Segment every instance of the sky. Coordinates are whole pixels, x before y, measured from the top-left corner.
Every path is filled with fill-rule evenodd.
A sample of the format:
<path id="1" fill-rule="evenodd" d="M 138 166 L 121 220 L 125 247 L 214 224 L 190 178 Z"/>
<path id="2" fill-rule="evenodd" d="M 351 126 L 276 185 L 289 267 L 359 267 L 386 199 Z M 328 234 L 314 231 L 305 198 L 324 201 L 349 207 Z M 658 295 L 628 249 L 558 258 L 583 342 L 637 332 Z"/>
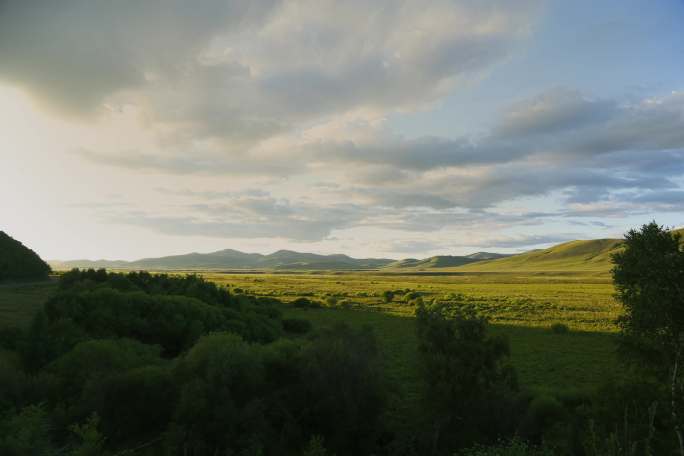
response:
<path id="1" fill-rule="evenodd" d="M 467 254 L 476 251 L 518 252 L 571 240 L 622 236 L 627 230 L 653 220 L 668 227 L 684 227 L 684 1 L 646 0 L 452 0 L 300 1 L 66 0 L 58 2 L 0 1 L 0 228 L 48 259 L 129 259 L 225 249 L 269 253 L 279 249 L 393 258 Z"/>

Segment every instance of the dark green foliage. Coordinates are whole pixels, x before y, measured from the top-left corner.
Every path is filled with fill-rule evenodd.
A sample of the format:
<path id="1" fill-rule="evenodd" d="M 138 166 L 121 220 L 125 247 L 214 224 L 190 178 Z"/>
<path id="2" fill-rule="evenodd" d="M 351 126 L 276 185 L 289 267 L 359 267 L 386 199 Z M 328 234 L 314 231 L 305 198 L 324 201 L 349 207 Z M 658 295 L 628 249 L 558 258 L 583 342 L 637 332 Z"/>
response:
<path id="1" fill-rule="evenodd" d="M 43 279 L 47 277 L 51 270 L 49 265 L 42 260 L 34 251 L 25 246 L 2 231 L 0 231 L 0 281 L 6 280 L 25 279 Z"/>
<path id="2" fill-rule="evenodd" d="M 44 312 L 41 311 L 36 314 L 28 331 L 27 339 L 23 341 L 22 352 L 25 367 L 30 372 L 34 372 L 55 357 L 56 349 L 50 337 L 47 318 Z"/>
<path id="3" fill-rule="evenodd" d="M 128 443 L 132 444 L 154 438 L 166 429 L 172 416 L 177 399 L 177 388 L 170 369 L 164 366 L 147 365 L 118 373 L 106 379 L 96 391 L 97 397 L 92 399 L 95 404 L 94 408 L 101 419 L 101 429 L 111 440 L 119 444 Z"/>
<path id="4" fill-rule="evenodd" d="M 613 277 L 618 299 L 624 307 L 624 314 L 619 321 L 622 331 L 621 350 L 627 360 L 632 360 L 638 365 L 668 371 L 681 353 L 684 342 L 684 263 L 684 253 L 680 247 L 680 234 L 672 233 L 652 222 L 638 230 L 631 230 L 625 235 L 624 250 L 613 255 Z"/>
<path id="5" fill-rule="evenodd" d="M 388 303 L 393 301 L 395 294 L 394 292 L 390 290 L 387 290 L 383 292 L 382 295 L 384 302 Z"/>
<path id="6" fill-rule="evenodd" d="M 49 415 L 43 407 L 36 405 L 31 405 L 20 410 L 17 414 L 8 416 L 0 422 L 0 453 L 4 456 L 22 456 L 33 455 L 48 456 L 57 454 L 51 442 Z"/>
<path id="7" fill-rule="evenodd" d="M 283 328 L 286 332 L 297 334 L 304 334 L 312 330 L 312 326 L 311 322 L 305 319 L 289 318 L 282 320 Z"/>
<path id="8" fill-rule="evenodd" d="M 496 444 L 487 446 L 478 444 L 473 447 L 456 454 L 459 456 L 554 456 L 557 454 L 550 449 L 543 447 L 535 447 L 523 441 L 514 439 L 506 442 L 500 442 Z"/>
<path id="9" fill-rule="evenodd" d="M 91 289 L 103 285 L 121 291 L 139 291 L 155 295 L 178 295 L 195 298 L 207 304 L 228 307 L 235 306 L 236 300 L 232 299 L 228 290 L 205 280 L 201 277 L 193 274 L 182 276 L 170 276 L 166 274 L 151 274 L 145 271 L 122 273 L 109 273 L 103 269 L 96 270 L 92 269 L 84 270 L 74 269 L 60 276 L 59 290 L 75 290 Z"/>
<path id="10" fill-rule="evenodd" d="M 161 345 L 167 355 L 174 356 L 191 346 L 203 332 L 226 329 L 231 316 L 221 308 L 205 304 L 197 299 L 180 296 L 151 295 L 141 292 L 121 292 L 108 287 L 76 294 L 64 293 L 53 298 L 47 302 L 45 307 L 50 323 L 65 320 L 71 320 L 91 337 L 125 337 L 134 338 L 144 343 Z"/>
<path id="11" fill-rule="evenodd" d="M 0 352 L 0 430 L 13 436 L 0 439 L 0 454 L 53 454 L 95 455 L 118 454 L 139 446 L 157 455 L 254 454 L 280 455 L 331 450 L 331 454 L 368 454 L 378 449 L 386 400 L 386 386 L 374 337 L 369 331 L 357 331 L 342 327 L 322 331 L 308 339 L 277 340 L 284 328 L 293 335 L 311 331 L 309 320 L 281 320 L 280 302 L 272 298 L 232 295 L 198 277 L 151 276 L 145 273 L 117 274 L 91 270 L 65 273 L 57 291 L 26 331 L 6 332 Z M 307 308 L 318 304 L 308 301 Z"/>
<path id="12" fill-rule="evenodd" d="M 191 455 L 224 453 L 228 451 L 254 451 L 256 445 L 267 454 L 280 454 L 301 450 L 313 434 L 322 436 L 330 449 L 337 454 L 369 454 L 376 445 L 385 398 L 384 380 L 378 365 L 374 338 L 367 331 L 359 332 L 341 327 L 323 332 L 313 342 L 304 344 L 282 341 L 267 346 L 248 343 L 234 334 L 216 334 L 203 337 L 181 361 L 177 370 L 176 381 L 182 386 L 174 421 L 169 431 L 169 441 L 174 448 Z"/>
<path id="13" fill-rule="evenodd" d="M 82 424 L 77 423 L 71 426 L 70 429 L 74 435 L 77 441 L 72 447 L 69 456 L 105 456 L 109 454 L 105 448 L 105 438 L 98 429 L 100 421 L 97 415 L 93 414 Z"/>
<path id="14" fill-rule="evenodd" d="M 250 447 L 252 434 L 259 431 L 253 428 L 257 423 L 249 423 L 249 414 L 257 411 L 258 404 L 256 401 L 264 387 L 264 382 L 258 347 L 250 345 L 234 334 L 215 334 L 202 338 L 180 362 L 176 377 L 181 386 L 179 400 L 175 414 L 175 437 L 180 440 L 174 444 L 182 453 L 195 454 L 217 454 L 231 448 L 244 449 Z"/>
<path id="15" fill-rule="evenodd" d="M 511 429 L 513 425 L 511 415 L 513 407 L 512 399 L 517 388 L 515 372 L 507 364 L 509 349 L 507 341 L 499 337 L 487 336 L 486 320 L 471 313 L 457 312 L 449 317 L 446 306 L 439 305 L 428 306 L 421 305 L 416 309 L 419 356 L 424 378 L 423 400 L 426 415 L 431 423 L 431 441 L 434 452 L 439 448 L 457 448 L 477 442 L 493 440 Z"/>
<path id="16" fill-rule="evenodd" d="M 674 432 L 678 440 L 678 453 L 684 456 L 684 377 L 683 373 L 684 351 L 684 252 L 681 247 L 680 234 L 668 231 L 652 221 L 638 230 L 631 230 L 625 235 L 624 250 L 613 255 L 614 268 L 612 272 L 618 300 L 623 304 L 624 313 L 619 322 L 621 328 L 620 351 L 624 359 L 643 374 L 652 375 L 669 385 L 669 408 Z"/>
<path id="17" fill-rule="evenodd" d="M 637 379 L 628 379 L 620 381 L 609 380 L 593 394 L 586 411 L 587 418 L 582 436 L 582 446 L 588 456 L 599 456 L 608 455 L 612 456 L 672 454 L 675 447 L 674 436 L 671 430 L 670 415 L 666 407 L 668 393 L 666 385 L 651 380 Z"/>
<path id="18" fill-rule="evenodd" d="M 321 303 L 304 297 L 301 297 L 294 300 L 291 304 L 295 307 L 299 308 L 312 309 L 317 309 L 322 307 Z"/>
<path id="19" fill-rule="evenodd" d="M 370 329 L 353 330 L 343 325 L 339 325 L 322 332 L 313 343 L 305 347 L 303 375 L 306 380 L 305 387 L 306 400 L 303 412 L 303 427 L 310 433 L 323 436 L 328 448 L 338 454 L 371 454 L 376 444 L 378 433 L 382 431 L 381 417 L 386 403 L 387 386 L 381 366 L 376 341 Z"/>
<path id="20" fill-rule="evenodd" d="M 10 353 L 0 351 L 0 411 L 8 409 L 17 409 L 23 404 L 27 392 L 26 389 L 28 381 L 28 377 L 22 370 L 18 359 L 13 359 Z"/>
<path id="21" fill-rule="evenodd" d="M 556 334 L 566 334 L 570 331 L 569 327 L 565 324 L 561 323 L 555 323 L 550 326 L 551 331 Z"/>
<path id="22" fill-rule="evenodd" d="M 162 364 L 159 346 L 148 345 L 129 339 L 108 339 L 100 340 L 94 339 L 79 343 L 71 350 L 46 367 L 46 372 L 53 374 L 59 379 L 58 389 L 62 400 L 67 401 L 72 400 L 76 402 L 82 398 L 81 394 L 94 386 L 99 387 L 103 379 L 107 379 L 116 374 L 144 366 Z"/>
<path id="23" fill-rule="evenodd" d="M 142 272 L 123 275 L 91 270 L 83 271 L 74 270 L 63 275 L 60 285 L 60 292 L 46 303 L 45 308 L 50 327 L 72 324 L 84 334 L 80 337 L 125 337 L 135 339 L 147 344 L 156 344 L 162 347 L 166 356 L 175 356 L 192 345 L 203 333 L 230 330 L 250 340 L 266 342 L 274 340 L 280 335 L 280 313 L 274 308 L 272 300 L 256 299 L 250 297 L 232 296 L 225 290 L 196 276 L 155 276 Z"/>

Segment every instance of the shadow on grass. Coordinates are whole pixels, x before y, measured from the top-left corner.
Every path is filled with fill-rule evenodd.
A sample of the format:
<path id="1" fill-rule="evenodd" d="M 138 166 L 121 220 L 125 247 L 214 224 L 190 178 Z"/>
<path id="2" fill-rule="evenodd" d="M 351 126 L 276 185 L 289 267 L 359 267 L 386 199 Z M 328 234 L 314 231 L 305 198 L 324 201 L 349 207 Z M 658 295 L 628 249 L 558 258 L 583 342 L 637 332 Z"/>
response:
<path id="1" fill-rule="evenodd" d="M 510 341 L 511 361 L 518 374 L 521 387 L 533 390 L 574 391 L 586 391 L 601 385 L 607 378 L 620 376 L 620 370 L 615 351 L 616 334 L 601 332 L 571 331 L 564 334 L 553 333 L 550 328 L 498 324 L 490 324 L 490 334 L 505 336 Z M 284 306 L 285 316 L 309 319 L 316 328 L 342 322 L 355 326 L 367 325 L 373 328 L 380 345 L 389 375 L 403 385 L 407 394 L 414 394 L 418 388 L 417 343 L 414 318 L 360 309 L 327 309 L 307 310 L 295 309 L 290 306 Z"/>

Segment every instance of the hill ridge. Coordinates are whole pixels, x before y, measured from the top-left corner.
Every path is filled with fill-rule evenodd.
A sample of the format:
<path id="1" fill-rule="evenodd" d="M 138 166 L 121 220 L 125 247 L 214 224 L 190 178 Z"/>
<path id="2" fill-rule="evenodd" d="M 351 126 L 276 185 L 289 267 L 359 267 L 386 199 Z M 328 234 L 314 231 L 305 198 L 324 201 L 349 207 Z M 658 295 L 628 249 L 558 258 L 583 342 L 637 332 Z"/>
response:
<path id="1" fill-rule="evenodd" d="M 5 232 L 0 230 L 0 281 L 18 279 L 37 279 L 46 278 L 51 269 L 49 265 L 41 259 L 39 255 L 21 242 L 13 238 Z"/>

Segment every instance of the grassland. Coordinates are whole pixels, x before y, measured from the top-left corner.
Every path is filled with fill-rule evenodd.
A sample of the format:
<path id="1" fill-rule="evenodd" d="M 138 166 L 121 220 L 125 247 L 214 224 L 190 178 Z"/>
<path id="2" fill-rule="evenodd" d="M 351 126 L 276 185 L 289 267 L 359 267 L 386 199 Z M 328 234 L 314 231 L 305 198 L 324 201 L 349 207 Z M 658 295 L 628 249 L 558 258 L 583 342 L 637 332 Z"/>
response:
<path id="1" fill-rule="evenodd" d="M 254 295 L 276 297 L 287 302 L 303 296 L 332 304 L 320 309 L 302 309 L 285 306 L 287 316 L 309 319 L 315 326 L 330 325 L 338 322 L 371 326 L 378 337 L 388 370 L 404 389 L 407 396 L 413 395 L 417 387 L 416 341 L 412 316 L 416 307 L 402 300 L 402 294 L 398 294 L 393 302 L 385 303 L 381 297 L 384 290 L 404 291 L 409 290 L 426 301 L 435 300 L 461 306 L 470 306 L 490 318 L 493 333 L 507 336 L 511 345 L 513 363 L 519 373 L 521 384 L 531 389 L 582 390 L 596 386 L 607 377 L 618 373 L 614 352 L 615 320 L 619 314 L 619 307 L 613 299 L 613 287 L 607 275 L 568 273 L 561 274 L 525 273 L 412 274 L 408 275 L 367 273 L 308 274 L 205 274 L 208 279 Z M 559 321 L 571 328 L 568 334 L 555 334 L 549 327 Z"/>
<path id="2" fill-rule="evenodd" d="M 48 281 L 0 283 L 0 328 L 15 327 L 26 327 L 35 313 L 43 304 L 56 287 L 56 280 Z"/>
<path id="3" fill-rule="evenodd" d="M 401 390 L 399 394 L 408 398 L 415 396 L 418 386 L 416 341 L 413 316 L 416 302 L 405 302 L 407 292 L 426 301 L 448 302 L 456 306 L 470 306 L 490 319 L 493 333 L 506 336 L 511 343 L 512 362 L 518 371 L 521 385 L 532 389 L 583 390 L 596 386 L 604 379 L 619 372 L 614 355 L 615 320 L 619 313 L 619 306 L 613 301 L 613 287 L 607 274 L 585 273 L 425 273 L 403 274 L 375 273 L 212 273 L 202 274 L 208 279 L 229 287 L 236 292 L 275 297 L 284 301 L 283 310 L 286 316 L 309 319 L 316 327 L 343 322 L 357 326 L 368 325 L 373 328 L 378 338 L 388 371 Z M 31 317 L 54 289 L 54 282 L 0 285 L 0 327 L 27 325 Z M 301 309 L 286 304 L 299 297 L 307 297 L 326 303 L 322 309 Z M 559 321 L 571 328 L 568 334 L 556 334 L 549 327 Z M 396 296 L 392 303 L 383 302 L 382 293 L 387 290 L 395 291 Z"/>

